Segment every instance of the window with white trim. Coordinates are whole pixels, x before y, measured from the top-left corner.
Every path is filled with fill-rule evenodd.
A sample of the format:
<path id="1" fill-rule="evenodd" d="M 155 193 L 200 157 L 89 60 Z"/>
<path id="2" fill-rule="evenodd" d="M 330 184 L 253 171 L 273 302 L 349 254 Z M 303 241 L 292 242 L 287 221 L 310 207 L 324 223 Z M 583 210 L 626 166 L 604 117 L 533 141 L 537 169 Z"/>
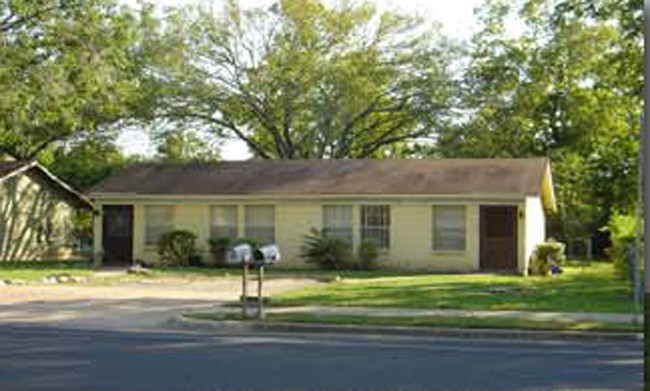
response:
<path id="1" fill-rule="evenodd" d="M 236 238 L 238 235 L 238 209 L 237 205 L 213 205 L 210 209 L 210 217 L 211 221 L 210 232 L 211 237 L 223 237 Z"/>
<path id="2" fill-rule="evenodd" d="M 161 235 L 171 231 L 174 229 L 173 220 L 173 206 L 169 205 L 147 205 L 145 208 L 145 244 L 151 245 L 156 244 Z"/>
<path id="3" fill-rule="evenodd" d="M 465 218 L 466 210 L 465 206 L 453 205 L 437 205 L 433 207 L 433 250 L 446 251 L 464 251 L 466 248 L 466 231 Z"/>
<path id="4" fill-rule="evenodd" d="M 266 244 L 275 243 L 275 209 L 273 205 L 246 205 L 244 208 L 244 216 L 245 220 L 244 231 L 244 237 L 251 238 L 258 240 L 262 244 Z"/>
<path id="5" fill-rule="evenodd" d="M 373 239 L 376 241 L 380 248 L 387 249 L 390 247 L 390 207 L 387 205 L 361 205 L 361 239 Z"/>
<path id="6" fill-rule="evenodd" d="M 353 240 L 353 208 L 349 205 L 323 205 L 323 233 L 325 236 L 341 238 L 352 244 Z"/>

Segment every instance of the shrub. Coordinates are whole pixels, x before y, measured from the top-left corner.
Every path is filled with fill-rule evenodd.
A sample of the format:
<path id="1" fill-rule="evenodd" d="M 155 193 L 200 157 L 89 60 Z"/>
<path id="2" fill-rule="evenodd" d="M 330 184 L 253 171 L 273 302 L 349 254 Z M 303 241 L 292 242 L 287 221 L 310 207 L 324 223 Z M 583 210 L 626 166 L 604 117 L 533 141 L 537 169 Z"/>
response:
<path id="1" fill-rule="evenodd" d="M 536 246 L 531 258 L 531 265 L 530 265 L 532 274 L 537 275 L 549 275 L 553 267 L 562 265 L 566 259 L 565 252 L 565 244 L 558 242 L 551 238 L 545 242 L 541 243 Z"/>
<path id="2" fill-rule="evenodd" d="M 230 247 L 233 242 L 233 239 L 229 237 L 213 237 L 208 240 L 210 251 L 212 255 L 216 267 L 222 267 L 227 265 L 227 254 Z"/>
<path id="3" fill-rule="evenodd" d="M 365 239 L 361 241 L 358 250 L 358 265 L 360 269 L 365 270 L 375 270 L 379 268 L 379 259 L 380 251 L 379 246 L 376 240 L 372 239 Z"/>
<path id="4" fill-rule="evenodd" d="M 615 212 L 610 219 L 609 224 L 602 229 L 610 233 L 610 238 L 612 243 L 610 247 L 606 250 L 607 254 L 614 264 L 615 276 L 620 279 L 631 279 L 628 263 L 628 257 L 633 256 L 636 236 L 636 220 L 634 215 L 626 215 Z"/>
<path id="5" fill-rule="evenodd" d="M 157 249 L 161 259 L 164 264 L 174 266 L 188 266 L 189 264 L 190 257 L 196 253 L 196 242 L 197 236 L 192 232 L 184 230 L 175 230 L 161 235 L 157 243 Z"/>
<path id="6" fill-rule="evenodd" d="M 324 236 L 322 231 L 312 229 L 309 235 L 306 236 L 301 255 L 307 263 L 312 263 L 316 264 L 322 269 L 332 269 L 337 270 L 348 269 L 352 267 L 354 262 L 352 251 L 352 247 L 349 242 L 341 238 Z"/>
<path id="7" fill-rule="evenodd" d="M 237 238 L 232 241 L 231 243 L 231 247 L 234 247 L 238 245 L 245 244 L 249 244 L 253 249 L 257 248 L 261 245 L 259 241 L 253 238 L 245 237 L 240 237 L 242 238 Z"/>

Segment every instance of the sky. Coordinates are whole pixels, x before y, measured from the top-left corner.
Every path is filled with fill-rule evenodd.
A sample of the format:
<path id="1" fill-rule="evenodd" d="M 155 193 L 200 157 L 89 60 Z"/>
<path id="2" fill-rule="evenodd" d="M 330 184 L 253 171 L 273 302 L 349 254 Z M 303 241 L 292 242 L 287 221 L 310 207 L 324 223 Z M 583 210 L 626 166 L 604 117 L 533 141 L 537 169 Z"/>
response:
<path id="1" fill-rule="evenodd" d="M 442 24 L 442 29 L 446 36 L 461 40 L 465 40 L 470 38 L 476 26 L 476 20 L 473 9 L 481 4 L 483 0 L 371 0 L 381 10 L 395 10 L 405 13 L 418 15 Z M 133 129 L 124 132 L 118 139 L 118 143 L 126 154 L 139 154 L 148 155 L 152 154 L 154 149 L 145 131 L 138 129 Z M 249 158 L 250 154 L 243 142 L 233 140 L 224 142 L 221 152 L 221 157 L 225 160 L 243 160 Z M 155 3 L 161 7 L 168 6 L 176 6 L 195 3 L 196 0 L 159 0 Z M 272 4 L 275 0 L 241 0 L 241 4 L 245 7 L 250 6 L 263 6 Z M 136 4 L 135 0 L 122 0 L 128 4 Z"/>

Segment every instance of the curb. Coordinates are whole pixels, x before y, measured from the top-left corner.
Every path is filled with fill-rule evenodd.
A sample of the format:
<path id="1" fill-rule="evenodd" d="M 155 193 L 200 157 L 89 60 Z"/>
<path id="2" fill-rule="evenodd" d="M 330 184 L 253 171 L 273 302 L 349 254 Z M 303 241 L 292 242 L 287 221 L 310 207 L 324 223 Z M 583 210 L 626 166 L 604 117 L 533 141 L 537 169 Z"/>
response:
<path id="1" fill-rule="evenodd" d="M 249 332 L 281 332 L 375 334 L 410 336 L 442 336 L 446 337 L 512 339 L 533 340 L 565 339 L 570 340 L 619 341 L 644 341 L 643 333 L 628 332 L 564 331 L 527 330 L 509 329 L 505 330 L 493 329 L 474 329 L 390 326 L 335 325 L 323 324 L 312 324 L 277 322 L 241 321 L 228 320 L 218 321 L 193 319 L 178 315 L 168 319 L 165 325 L 169 327 L 197 331 L 228 332 L 240 333 Z"/>

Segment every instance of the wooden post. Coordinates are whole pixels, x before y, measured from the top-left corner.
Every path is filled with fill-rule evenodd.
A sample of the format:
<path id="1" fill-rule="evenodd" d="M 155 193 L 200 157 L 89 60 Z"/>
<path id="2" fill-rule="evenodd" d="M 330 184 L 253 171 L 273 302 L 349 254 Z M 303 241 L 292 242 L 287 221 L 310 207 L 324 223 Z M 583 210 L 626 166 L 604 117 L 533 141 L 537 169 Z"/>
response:
<path id="1" fill-rule="evenodd" d="M 248 275 L 248 260 L 244 260 L 242 263 L 243 267 L 242 280 L 242 315 L 245 320 L 248 315 L 247 307 L 248 305 L 247 285 Z"/>
<path id="2" fill-rule="evenodd" d="M 264 311 L 263 296 L 263 286 L 264 270 L 264 266 L 260 264 L 258 272 L 258 319 L 262 321 L 265 317 Z"/>

